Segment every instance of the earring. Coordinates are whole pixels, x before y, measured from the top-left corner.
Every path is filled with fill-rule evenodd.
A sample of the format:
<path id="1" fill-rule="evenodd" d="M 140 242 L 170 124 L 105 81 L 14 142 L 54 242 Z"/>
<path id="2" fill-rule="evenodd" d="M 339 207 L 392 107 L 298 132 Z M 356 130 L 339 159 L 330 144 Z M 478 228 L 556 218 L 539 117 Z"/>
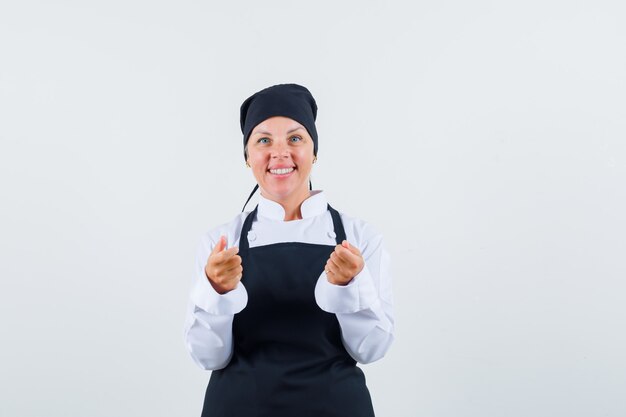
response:
<path id="1" fill-rule="evenodd" d="M 317 159 L 317 156 L 315 156 L 313 160 L 313 164 L 316 163 Z"/>
<path id="2" fill-rule="evenodd" d="M 249 162 L 246 160 L 246 165 L 249 169 L 250 167 Z"/>

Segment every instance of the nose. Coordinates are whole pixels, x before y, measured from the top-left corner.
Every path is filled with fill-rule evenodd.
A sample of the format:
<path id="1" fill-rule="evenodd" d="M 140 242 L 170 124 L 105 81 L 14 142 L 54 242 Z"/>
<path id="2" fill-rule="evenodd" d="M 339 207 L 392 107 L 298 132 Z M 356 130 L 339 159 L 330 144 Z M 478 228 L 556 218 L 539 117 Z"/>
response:
<path id="1" fill-rule="evenodd" d="M 272 150 L 271 154 L 272 158 L 286 157 L 289 156 L 289 150 L 287 145 L 283 143 L 277 143 L 272 149 Z"/>

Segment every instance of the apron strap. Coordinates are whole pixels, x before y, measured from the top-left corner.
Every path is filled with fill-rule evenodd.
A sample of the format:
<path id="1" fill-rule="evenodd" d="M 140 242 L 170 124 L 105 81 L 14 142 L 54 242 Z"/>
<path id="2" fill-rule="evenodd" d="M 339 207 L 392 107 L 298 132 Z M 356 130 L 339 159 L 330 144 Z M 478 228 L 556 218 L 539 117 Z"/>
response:
<path id="1" fill-rule="evenodd" d="M 336 235 L 336 241 L 339 246 L 342 242 L 342 241 L 346 239 L 346 236 L 342 221 L 341 220 L 339 212 L 333 208 L 328 203 L 328 210 L 330 211 L 332 218 L 334 227 L 334 231 Z"/>
<path id="2" fill-rule="evenodd" d="M 249 243 L 247 238 L 247 234 L 251 228 L 252 222 L 256 217 L 258 206 L 258 204 L 251 213 L 248 214 L 245 220 L 240 233 L 239 252 L 246 251 L 249 249 Z"/>

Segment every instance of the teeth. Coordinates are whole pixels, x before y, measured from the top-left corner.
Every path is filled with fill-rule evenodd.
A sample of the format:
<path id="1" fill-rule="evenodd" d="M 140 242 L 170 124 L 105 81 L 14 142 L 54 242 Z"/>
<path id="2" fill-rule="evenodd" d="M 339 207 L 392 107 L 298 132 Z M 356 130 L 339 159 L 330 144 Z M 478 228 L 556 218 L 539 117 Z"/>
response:
<path id="1" fill-rule="evenodd" d="M 295 169 L 293 167 L 292 168 L 276 169 L 272 169 L 269 171 L 273 174 L 286 174 L 291 172 Z"/>

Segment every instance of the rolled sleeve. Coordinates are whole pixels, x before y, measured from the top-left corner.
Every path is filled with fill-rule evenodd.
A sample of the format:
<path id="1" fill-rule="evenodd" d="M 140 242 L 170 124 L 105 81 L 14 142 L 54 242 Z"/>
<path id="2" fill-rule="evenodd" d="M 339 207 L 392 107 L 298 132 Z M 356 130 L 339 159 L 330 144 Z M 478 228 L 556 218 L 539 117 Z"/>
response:
<path id="1" fill-rule="evenodd" d="M 234 289 L 224 294 L 219 294 L 213 287 L 204 273 L 197 279 L 192 291 L 191 296 L 193 302 L 197 307 L 210 314 L 215 315 L 233 315 L 243 310 L 247 304 L 248 296 L 247 292 L 243 283 L 239 282 Z"/>
<path id="2" fill-rule="evenodd" d="M 316 284 L 315 291 L 315 298 L 318 305 L 322 310 L 332 313 L 354 313 L 369 308 L 373 307 L 379 302 L 377 292 L 373 282 L 373 278 L 367 266 L 365 264 L 363 268 L 346 286 L 332 284 L 328 281 L 326 273 L 322 272 Z"/>

